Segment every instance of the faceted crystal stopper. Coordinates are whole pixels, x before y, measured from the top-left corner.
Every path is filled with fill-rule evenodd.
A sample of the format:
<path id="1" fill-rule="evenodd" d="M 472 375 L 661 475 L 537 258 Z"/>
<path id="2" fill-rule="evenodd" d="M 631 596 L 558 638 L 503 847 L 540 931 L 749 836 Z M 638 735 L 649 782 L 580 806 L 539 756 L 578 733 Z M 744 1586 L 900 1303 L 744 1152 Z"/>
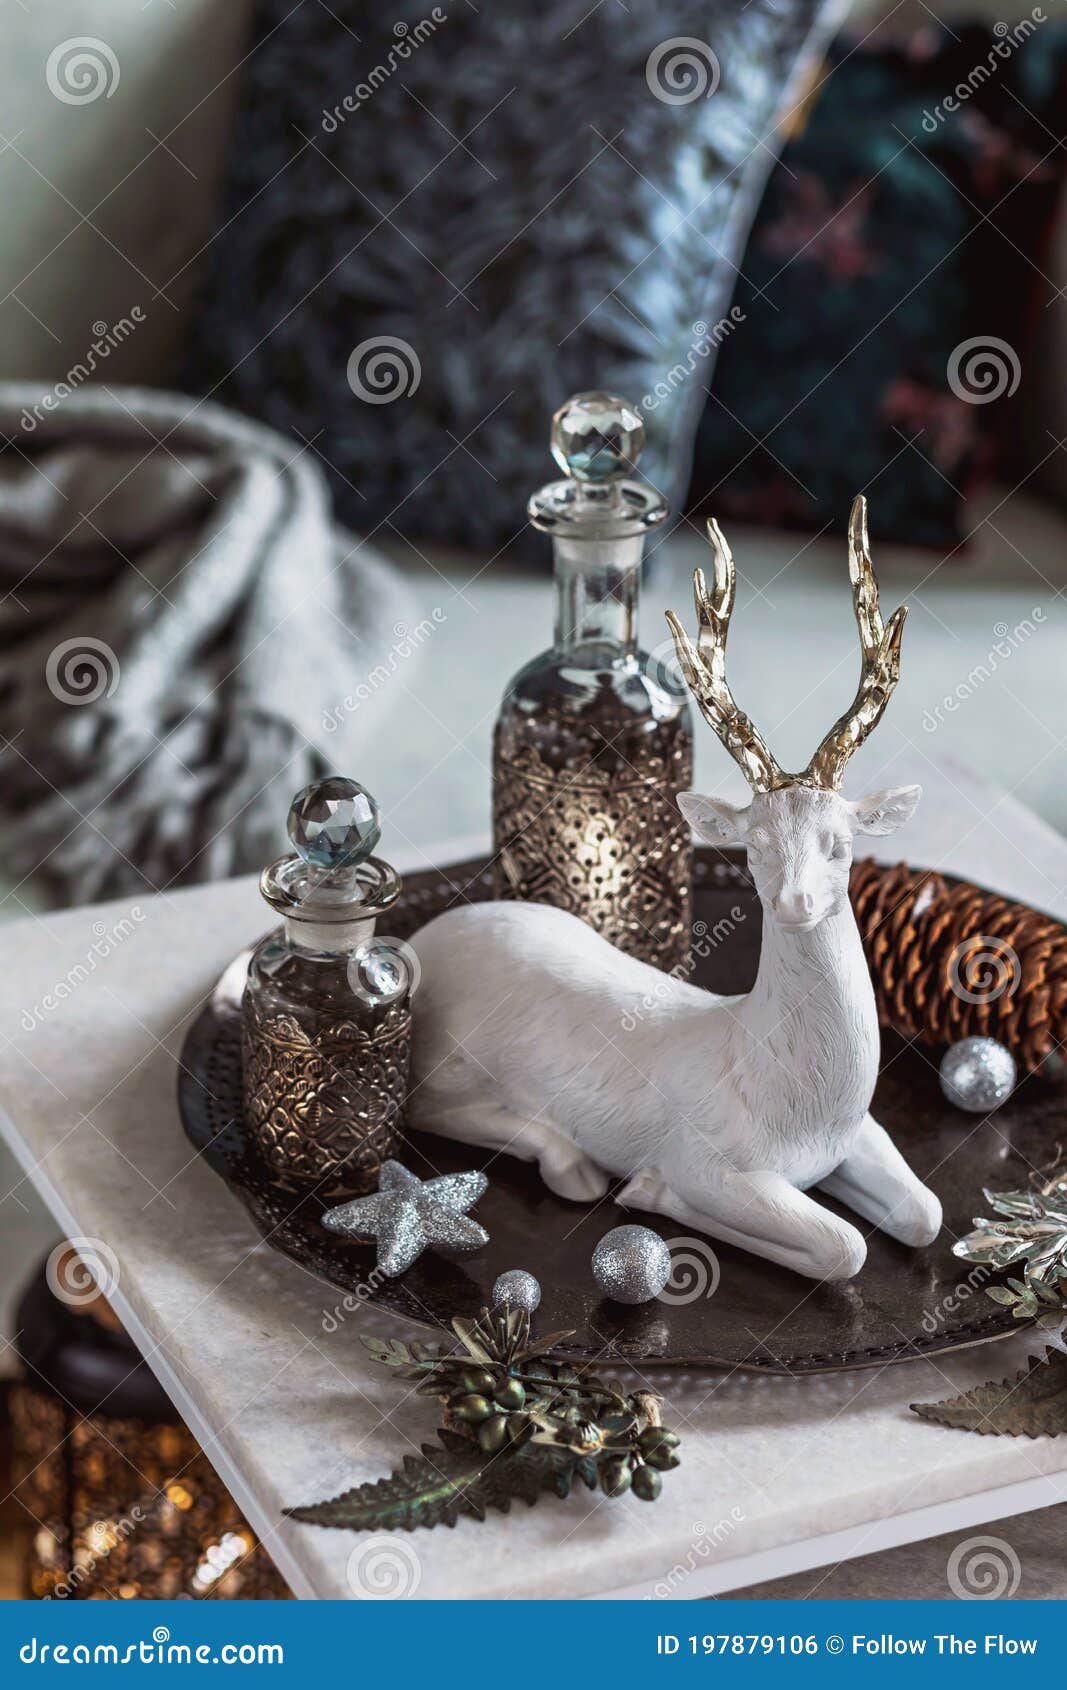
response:
<path id="1" fill-rule="evenodd" d="M 593 391 L 574 395 L 553 415 L 551 449 L 554 459 L 566 475 L 582 482 L 603 483 L 631 475 L 644 444 L 645 428 L 639 412 L 626 400 L 605 392 Z"/>
<path id="2" fill-rule="evenodd" d="M 297 794 L 289 812 L 287 830 L 295 851 L 304 862 L 317 868 L 331 870 L 351 866 L 368 859 L 380 839 L 380 813 L 374 798 L 358 783 L 348 778 L 335 776 L 310 784 Z"/>

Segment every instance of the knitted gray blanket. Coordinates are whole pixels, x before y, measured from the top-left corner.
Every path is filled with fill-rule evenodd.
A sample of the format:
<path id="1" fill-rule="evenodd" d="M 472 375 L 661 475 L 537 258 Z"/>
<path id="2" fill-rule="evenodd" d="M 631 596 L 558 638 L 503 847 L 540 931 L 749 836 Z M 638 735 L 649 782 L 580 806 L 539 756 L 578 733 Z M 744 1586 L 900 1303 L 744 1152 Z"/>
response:
<path id="1" fill-rule="evenodd" d="M 256 869 L 282 852 L 288 802 L 297 788 L 327 772 L 360 773 L 360 755 L 389 706 L 388 663 L 412 618 L 410 594 L 375 548 L 333 527 L 324 482 L 311 450 L 210 404 L 158 392 L 87 387 L 43 405 L 39 389 L 0 383 L 0 799 L 8 821 L 5 863 L 19 875 L 44 876 L 64 899 L 81 901 Z"/>

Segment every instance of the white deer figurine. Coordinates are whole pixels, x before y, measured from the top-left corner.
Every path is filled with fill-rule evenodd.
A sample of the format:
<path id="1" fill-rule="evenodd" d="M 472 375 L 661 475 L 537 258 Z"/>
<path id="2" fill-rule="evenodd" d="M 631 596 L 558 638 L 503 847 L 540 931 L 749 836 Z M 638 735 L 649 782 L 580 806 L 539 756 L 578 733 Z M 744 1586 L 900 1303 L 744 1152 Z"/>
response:
<path id="1" fill-rule="evenodd" d="M 855 834 L 889 834 L 911 817 L 921 792 L 913 785 L 850 802 L 838 790 L 847 759 L 878 723 L 899 675 L 899 648 L 906 606 L 883 625 L 868 544 L 865 500 L 857 498 L 850 516 L 849 563 L 863 666 L 857 696 L 800 775 L 785 774 L 732 697 L 725 677 L 725 646 L 735 587 L 733 559 L 716 523 L 708 523 L 716 576 L 710 595 L 700 569 L 694 579 L 699 635 L 695 648 L 673 615 L 669 616 L 684 674 L 704 716 L 742 768 L 754 793 L 746 808 L 691 792 L 679 794 L 678 805 L 700 839 L 716 845 L 743 845 L 764 913 L 757 982 L 747 995 L 722 997 L 678 980 L 618 951 L 574 915 L 536 903 L 492 902 L 456 907 L 429 922 L 413 939 L 423 973 L 416 1006 L 411 1124 L 536 1162 L 547 1185 L 564 1198 L 595 1202 L 616 1176 L 628 1180 L 617 1201 L 660 1214 L 816 1279 L 851 1278 L 866 1259 L 865 1235 L 807 1193 L 817 1186 L 899 1241 L 916 1247 L 938 1234 L 942 1208 L 868 1111 L 878 1069 L 879 1033 L 873 992 L 847 888 Z"/>

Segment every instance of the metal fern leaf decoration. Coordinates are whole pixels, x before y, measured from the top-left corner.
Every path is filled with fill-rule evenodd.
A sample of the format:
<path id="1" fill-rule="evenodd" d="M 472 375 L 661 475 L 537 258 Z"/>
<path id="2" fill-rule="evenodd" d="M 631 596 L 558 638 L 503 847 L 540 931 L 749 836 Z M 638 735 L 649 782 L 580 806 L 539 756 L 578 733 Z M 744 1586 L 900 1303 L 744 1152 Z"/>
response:
<path id="1" fill-rule="evenodd" d="M 483 1310 L 476 1321 L 455 1319 L 452 1326 L 463 1347 L 449 1351 L 368 1336 L 361 1339 L 373 1358 L 416 1384 L 417 1394 L 436 1396 L 446 1409 L 437 1444 L 423 1444 L 420 1456 L 407 1455 L 390 1477 L 356 1486 L 328 1501 L 285 1510 L 286 1516 L 305 1523 L 359 1530 L 402 1530 L 454 1524 L 464 1516 L 483 1520 L 491 1510 L 507 1513 L 514 1500 L 531 1506 L 547 1491 L 566 1499 L 576 1482 L 615 1498 L 628 1490 L 650 1502 L 660 1495 L 663 1473 L 679 1465 L 677 1436 L 659 1424 L 660 1399 L 650 1393 L 623 1394 L 589 1373 L 546 1359 L 547 1352 L 571 1333 L 554 1332 L 533 1340 L 525 1309 Z"/>

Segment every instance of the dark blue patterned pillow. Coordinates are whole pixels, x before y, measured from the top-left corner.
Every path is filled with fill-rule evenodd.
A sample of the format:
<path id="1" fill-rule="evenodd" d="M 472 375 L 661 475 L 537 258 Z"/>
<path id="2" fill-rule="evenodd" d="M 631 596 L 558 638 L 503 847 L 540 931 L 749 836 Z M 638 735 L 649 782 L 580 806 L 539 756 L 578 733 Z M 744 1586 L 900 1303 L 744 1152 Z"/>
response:
<path id="1" fill-rule="evenodd" d="M 698 439 L 691 494 L 692 507 L 722 516 L 811 529 L 843 528 L 856 491 L 869 493 L 880 537 L 942 548 L 959 542 L 962 501 L 1019 429 L 1033 332 L 1056 293 L 1045 252 L 1066 166 L 1067 28 L 1026 19 L 1019 25 L 925 27 L 900 41 L 842 39 L 830 52 L 826 78 L 804 131 L 788 145 L 770 181 L 748 243 L 736 298 L 745 326 L 723 346 Z M 1052 446 L 1046 439 L 1019 473 L 1023 477 Z"/>
<path id="2" fill-rule="evenodd" d="M 693 439 L 713 361 L 715 322 L 730 308 L 738 255 L 774 154 L 774 117 L 835 0 L 602 0 L 509 0 L 508 5 L 392 5 L 385 20 L 368 0 L 333 0 L 332 6 L 263 0 L 233 150 L 227 222 L 215 240 L 189 383 L 290 432 L 329 468 L 341 513 L 355 528 L 503 548 L 523 535 L 526 496 L 545 474 L 549 415 L 572 390 L 606 385 L 647 404 L 649 451 L 641 466 L 676 504 L 687 483 Z"/>

